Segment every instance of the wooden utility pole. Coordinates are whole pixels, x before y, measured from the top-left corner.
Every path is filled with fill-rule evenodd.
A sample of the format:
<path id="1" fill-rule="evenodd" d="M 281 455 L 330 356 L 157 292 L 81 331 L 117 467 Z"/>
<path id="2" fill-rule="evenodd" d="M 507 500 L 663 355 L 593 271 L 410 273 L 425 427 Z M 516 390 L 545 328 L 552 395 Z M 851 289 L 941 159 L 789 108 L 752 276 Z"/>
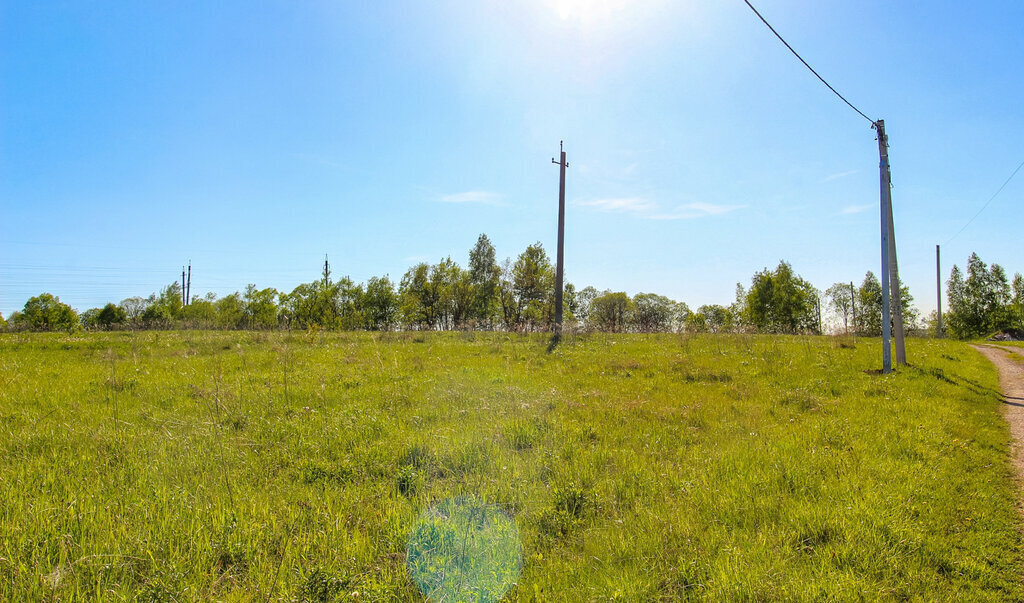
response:
<path id="1" fill-rule="evenodd" d="M 191 262 L 189 259 L 188 270 L 187 282 L 186 289 L 186 300 L 185 305 L 189 305 L 191 298 L 190 292 L 191 272 Z"/>
<path id="2" fill-rule="evenodd" d="M 888 204 L 890 185 L 887 145 L 887 139 L 884 132 L 884 120 L 879 120 L 873 124 L 878 133 L 878 142 L 880 158 L 880 211 L 881 245 L 881 276 L 880 281 L 882 296 L 882 315 L 883 373 L 888 374 L 892 371 L 891 354 L 890 297 L 889 260 L 889 223 Z"/>
<path id="3" fill-rule="evenodd" d="M 182 269 L 181 287 L 182 305 L 184 306 L 186 303 L 186 297 L 185 280 L 186 276 L 185 267 L 184 265 Z"/>
<path id="4" fill-rule="evenodd" d="M 323 271 L 323 278 L 325 287 L 330 285 L 330 274 L 328 258 L 327 254 L 325 254 L 325 259 Z"/>
<path id="5" fill-rule="evenodd" d="M 940 260 L 940 246 L 936 244 L 936 277 L 937 299 L 937 337 L 943 337 L 942 320 L 942 304 L 941 302 L 942 294 Z"/>
<path id="6" fill-rule="evenodd" d="M 559 204 L 558 219 L 555 296 L 555 312 L 554 327 L 556 335 L 561 335 L 563 315 L 563 287 L 564 265 L 564 238 L 566 169 L 568 165 L 562 141 L 560 141 L 560 161 L 555 161 L 554 157 L 551 162 L 560 165 Z"/>

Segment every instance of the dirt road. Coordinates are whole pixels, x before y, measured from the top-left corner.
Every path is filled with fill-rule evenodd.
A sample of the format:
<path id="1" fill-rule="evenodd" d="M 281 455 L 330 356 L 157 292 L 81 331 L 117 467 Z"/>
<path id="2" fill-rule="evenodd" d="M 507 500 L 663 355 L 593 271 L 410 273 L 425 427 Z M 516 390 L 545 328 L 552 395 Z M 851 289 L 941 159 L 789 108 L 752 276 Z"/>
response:
<path id="1" fill-rule="evenodd" d="M 1024 363 L 1013 357 L 1015 354 L 1024 357 L 1024 349 L 989 345 L 971 345 L 996 365 L 999 372 L 1000 388 L 1003 394 L 1004 402 L 1004 412 L 1011 429 L 1011 434 L 1014 440 L 1013 447 L 1013 454 L 1014 462 L 1020 477 L 1024 479 Z"/>

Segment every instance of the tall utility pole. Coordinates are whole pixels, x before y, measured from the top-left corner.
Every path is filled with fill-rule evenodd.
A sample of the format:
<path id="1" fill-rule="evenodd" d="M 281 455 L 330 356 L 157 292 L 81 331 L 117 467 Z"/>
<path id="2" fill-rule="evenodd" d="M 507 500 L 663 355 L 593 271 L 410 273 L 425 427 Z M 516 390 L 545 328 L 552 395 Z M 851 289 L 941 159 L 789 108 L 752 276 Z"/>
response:
<path id="1" fill-rule="evenodd" d="M 940 246 L 936 244 L 936 277 L 937 299 L 937 337 L 943 337 L 942 320 L 942 305 L 941 301 L 942 297 L 941 274 L 940 263 Z"/>
<path id="2" fill-rule="evenodd" d="M 904 328 L 902 316 L 902 297 L 899 278 L 891 193 L 891 175 L 887 151 L 887 138 L 884 127 L 884 120 L 878 120 L 879 137 L 885 141 L 884 176 L 888 183 L 885 189 L 885 200 L 888 230 L 889 284 L 892 305 L 892 320 L 894 332 L 896 359 L 898 365 L 907 365 L 905 346 Z"/>
<path id="3" fill-rule="evenodd" d="M 325 254 L 325 259 L 323 271 L 323 278 L 325 287 L 330 285 L 330 274 L 328 258 L 327 254 Z"/>
<path id="4" fill-rule="evenodd" d="M 185 267 L 183 264 L 182 272 L 181 285 L 182 285 L 181 289 L 182 303 L 183 307 L 186 303 L 186 289 L 185 280 L 186 276 Z"/>
<path id="5" fill-rule="evenodd" d="M 560 335 L 562 326 L 563 302 L 564 251 L 565 192 L 566 170 L 568 166 L 562 140 L 560 142 L 560 161 L 552 159 L 552 163 L 558 164 L 560 168 L 559 200 L 556 269 L 555 298 L 555 333 Z"/>
<path id="6" fill-rule="evenodd" d="M 191 262 L 189 259 L 188 268 L 188 272 L 186 290 L 186 300 L 185 305 L 189 305 L 191 298 L 190 293 L 191 271 Z"/>
<path id="7" fill-rule="evenodd" d="M 891 354 L 890 298 L 889 261 L 889 218 L 887 202 L 889 198 L 890 186 L 890 179 L 888 162 L 887 141 L 884 131 L 884 120 L 878 120 L 874 125 L 878 133 L 878 140 L 880 159 L 880 212 L 881 234 L 881 271 L 882 309 L 883 373 L 888 374 L 892 371 Z"/>
<path id="8" fill-rule="evenodd" d="M 891 172 L 887 152 L 887 136 L 884 129 L 884 120 L 879 120 L 880 136 L 884 137 L 886 145 L 886 165 L 885 170 L 889 185 L 886 189 L 886 202 L 888 225 L 889 265 L 890 294 L 892 302 L 892 318 L 894 330 L 896 361 L 898 365 L 907 365 L 905 346 L 904 331 L 902 316 L 902 298 L 899 277 L 893 214 L 891 190 Z"/>

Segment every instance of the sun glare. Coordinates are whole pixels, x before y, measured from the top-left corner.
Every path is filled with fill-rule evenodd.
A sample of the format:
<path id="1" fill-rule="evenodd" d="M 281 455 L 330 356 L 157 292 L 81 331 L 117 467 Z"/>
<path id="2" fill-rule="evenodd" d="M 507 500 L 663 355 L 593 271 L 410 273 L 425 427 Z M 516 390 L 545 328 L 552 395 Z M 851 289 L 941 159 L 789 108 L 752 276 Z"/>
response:
<path id="1" fill-rule="evenodd" d="M 547 0 L 562 20 L 596 21 L 605 19 L 611 16 L 616 12 L 628 6 L 630 0 Z"/>

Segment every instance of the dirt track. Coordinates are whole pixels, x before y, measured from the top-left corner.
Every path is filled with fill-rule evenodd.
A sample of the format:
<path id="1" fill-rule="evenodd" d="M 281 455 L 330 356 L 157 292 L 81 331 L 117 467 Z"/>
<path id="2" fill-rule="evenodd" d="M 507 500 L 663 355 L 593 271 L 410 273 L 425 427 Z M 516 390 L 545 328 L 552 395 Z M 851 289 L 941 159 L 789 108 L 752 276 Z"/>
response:
<path id="1" fill-rule="evenodd" d="M 1014 353 L 1024 357 L 1024 349 L 989 345 L 971 345 L 996 365 L 999 372 L 999 381 L 1004 400 L 1004 413 L 1010 426 L 1013 439 L 1013 454 L 1014 462 L 1018 472 L 1018 476 L 1024 479 L 1024 364 L 1013 358 Z"/>

